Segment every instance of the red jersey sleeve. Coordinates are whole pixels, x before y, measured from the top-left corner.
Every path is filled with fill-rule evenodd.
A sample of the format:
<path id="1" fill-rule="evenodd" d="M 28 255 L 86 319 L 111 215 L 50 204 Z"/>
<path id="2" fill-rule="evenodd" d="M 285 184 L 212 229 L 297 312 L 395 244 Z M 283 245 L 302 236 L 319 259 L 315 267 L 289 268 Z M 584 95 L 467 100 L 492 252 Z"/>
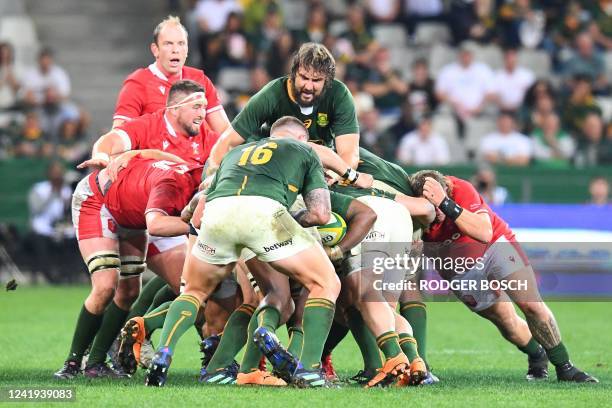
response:
<path id="1" fill-rule="evenodd" d="M 128 148 L 128 150 L 140 150 L 144 148 L 148 148 L 146 145 L 148 129 L 147 130 L 148 119 L 151 115 L 145 115 L 145 116 L 124 123 L 115 129 L 115 133 L 119 134 Z"/>
<path id="2" fill-rule="evenodd" d="M 174 216 L 179 215 L 186 203 L 182 203 L 184 194 L 181 190 L 176 180 L 172 179 L 166 179 L 158 183 L 151 189 L 145 211 L 145 215 L 152 211 L 158 211 L 170 216 Z"/>
<path id="3" fill-rule="evenodd" d="M 119 119 L 128 121 L 141 116 L 144 112 L 144 104 L 145 86 L 138 78 L 138 72 L 135 72 L 125 80 L 119 93 L 114 113 L 113 120 Z"/>
<path id="4" fill-rule="evenodd" d="M 221 103 L 216 89 L 212 82 L 206 75 L 202 74 L 202 78 L 200 83 L 204 86 L 207 102 L 207 114 L 209 114 L 219 110 L 224 109 Z"/>
<path id="5" fill-rule="evenodd" d="M 482 198 L 471 183 L 464 180 L 452 177 L 452 181 L 453 183 L 452 198 L 457 204 L 471 212 L 489 212 L 487 207 Z"/>

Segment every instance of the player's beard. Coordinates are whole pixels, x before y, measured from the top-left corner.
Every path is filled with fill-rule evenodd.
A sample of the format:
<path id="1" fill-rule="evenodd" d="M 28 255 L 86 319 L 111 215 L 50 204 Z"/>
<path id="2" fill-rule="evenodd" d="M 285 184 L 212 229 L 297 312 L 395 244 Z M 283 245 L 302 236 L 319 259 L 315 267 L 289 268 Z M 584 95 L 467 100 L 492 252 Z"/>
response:
<path id="1" fill-rule="evenodd" d="M 319 95 L 312 94 L 313 96 L 311 101 L 307 102 L 303 101 L 301 97 L 301 96 L 305 93 L 299 90 L 298 90 L 295 84 L 294 82 L 293 87 L 293 92 L 299 105 L 303 107 L 310 107 L 314 105 L 320 98 L 323 92 L 323 89 Z"/>
<path id="2" fill-rule="evenodd" d="M 188 136 L 192 137 L 196 136 L 200 133 L 200 129 L 201 125 L 199 126 L 196 125 L 192 122 L 187 122 L 179 119 L 179 125 Z"/>

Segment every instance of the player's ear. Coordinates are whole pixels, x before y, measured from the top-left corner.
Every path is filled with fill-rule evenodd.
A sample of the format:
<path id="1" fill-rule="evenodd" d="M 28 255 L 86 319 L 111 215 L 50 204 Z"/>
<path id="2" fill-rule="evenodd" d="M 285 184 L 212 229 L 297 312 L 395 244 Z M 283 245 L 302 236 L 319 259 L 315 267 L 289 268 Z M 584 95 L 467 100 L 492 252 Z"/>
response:
<path id="1" fill-rule="evenodd" d="M 152 42 L 150 45 L 150 49 L 156 60 L 159 54 L 159 49 L 156 43 Z"/>

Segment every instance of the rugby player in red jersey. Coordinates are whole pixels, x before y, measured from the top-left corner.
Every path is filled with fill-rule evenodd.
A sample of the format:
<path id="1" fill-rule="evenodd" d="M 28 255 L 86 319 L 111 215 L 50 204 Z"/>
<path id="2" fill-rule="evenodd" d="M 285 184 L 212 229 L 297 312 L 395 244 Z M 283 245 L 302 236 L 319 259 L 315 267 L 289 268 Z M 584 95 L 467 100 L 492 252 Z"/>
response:
<path id="1" fill-rule="evenodd" d="M 206 114 L 201 128 L 202 140 L 199 146 L 202 164 L 206 160 L 212 147 L 222 133 L 231 132 L 233 129 L 221 103 L 214 85 L 202 70 L 193 67 L 185 66 L 188 50 L 187 31 L 178 17 L 168 16 L 155 27 L 150 46 L 151 52 L 155 59 L 150 65 L 137 69 L 126 78 L 118 95 L 113 120 L 113 129 L 127 122 L 148 113 L 153 113 L 165 107 L 171 86 L 181 80 L 191 80 L 201 85 L 204 89 L 207 101 Z M 186 251 L 186 242 L 184 237 L 158 237 L 150 236 L 147 257 L 147 267 L 157 273 L 164 268 L 179 268 L 177 259 L 184 259 Z M 165 283 L 159 278 L 154 278 L 143 288 L 142 295 L 132 307 L 129 317 L 140 316 L 145 313 L 158 290 L 163 292 Z M 224 321 L 215 300 L 209 303 L 207 315 L 207 324 L 223 328 Z M 111 161 L 110 167 L 116 169 L 123 164 Z M 189 161 L 189 153 L 187 158 L 177 153 L 184 159 Z"/>
<path id="2" fill-rule="evenodd" d="M 203 136 L 203 127 L 208 101 L 203 87 L 192 80 L 182 80 L 174 83 L 168 92 L 167 107 L 152 114 L 147 114 L 125 123 L 99 138 L 93 147 L 92 158 L 82 163 L 79 167 L 103 166 L 107 157 L 113 157 L 128 150 L 155 149 L 174 154 L 189 163 L 203 165 L 214 142 L 210 143 Z M 149 305 L 144 305 L 144 311 L 132 311 L 130 317 L 130 308 L 140 293 L 140 279 L 121 279 L 113 307 L 106 312 L 107 316 L 91 348 L 89 358 L 93 359 L 93 363 L 103 362 L 109 349 L 126 318 L 144 314 Z M 159 276 L 167 276 L 173 278 L 168 282 L 176 294 L 186 252 L 186 236 L 170 237 L 160 237 L 150 234 L 147 255 L 147 266 Z M 122 156 L 108 163 L 107 169 L 110 179 L 114 180 L 121 169 L 126 166 L 130 156 Z M 167 282 L 161 281 L 152 293 L 154 294 Z"/>
<path id="3" fill-rule="evenodd" d="M 105 310 L 121 299 L 119 280 L 134 277 L 139 277 L 146 267 L 144 262 L 147 245 L 147 230 L 161 236 L 185 235 L 189 230 L 188 226 L 180 217 L 180 212 L 198 187 L 202 169 L 201 165 L 190 165 L 172 154 L 152 150 L 124 153 L 134 157 L 113 183 L 106 169 L 93 172 L 80 181 L 73 196 L 72 215 L 80 250 L 91 275 L 92 289 L 84 304 L 79 317 L 68 357 L 63 368 L 54 375 L 60 379 L 72 379 L 80 373 L 81 360 L 86 349 L 97 334 L 102 324 Z M 89 377 L 118 376 L 104 361 L 94 361 L 90 358 L 84 374 Z"/>
<path id="4" fill-rule="evenodd" d="M 157 25 L 153 33 L 153 41 L 150 46 L 155 61 L 145 68 L 140 68 L 131 73 L 124 82 L 119 94 L 113 118 L 113 127 L 117 127 L 125 122 L 136 118 L 146 113 L 152 113 L 165 107 L 168 93 L 172 85 L 177 81 L 187 79 L 195 81 L 204 87 L 208 102 L 206 113 L 206 122 L 213 131 L 220 133 L 227 130 L 231 125 L 219 100 L 215 87 L 203 71 L 196 68 L 185 66 L 188 51 L 187 42 L 187 32 L 185 28 L 177 17 L 170 16 Z"/>
<path id="5" fill-rule="evenodd" d="M 576 382 L 599 382 L 596 378 L 580 370 L 571 363 L 553 314 L 540 297 L 533 270 L 508 224 L 490 209 L 476 190 L 469 182 L 453 176 L 445 176 L 435 170 L 422 170 L 411 176 L 411 184 L 416 195 L 422 195 L 436 207 L 437 217 L 423 235 L 423 241 L 440 243 L 432 248 L 426 246 L 425 253 L 439 259 L 480 259 L 480 262 L 471 262 L 472 266 L 458 270 L 456 262 L 454 268 L 437 268 L 442 276 L 449 281 L 462 281 L 468 285 L 462 285 L 454 291 L 458 298 L 470 309 L 495 324 L 504 337 L 528 355 L 529 367 L 527 380 L 548 378 L 548 360 L 555 365 L 558 380 Z M 526 288 L 508 287 L 504 290 L 483 289 L 482 281 L 515 282 L 526 282 Z M 525 315 L 526 322 L 516 314 L 513 301 Z M 470 288 L 472 281 L 476 286 Z"/>

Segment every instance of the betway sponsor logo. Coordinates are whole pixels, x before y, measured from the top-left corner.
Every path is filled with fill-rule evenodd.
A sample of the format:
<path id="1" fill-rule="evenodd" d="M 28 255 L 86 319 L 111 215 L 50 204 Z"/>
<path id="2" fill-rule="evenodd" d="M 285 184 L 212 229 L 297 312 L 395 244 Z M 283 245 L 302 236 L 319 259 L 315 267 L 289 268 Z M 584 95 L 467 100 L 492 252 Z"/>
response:
<path id="1" fill-rule="evenodd" d="M 292 238 L 289 239 L 281 242 L 279 242 L 274 244 L 270 246 L 263 246 L 264 251 L 267 253 L 277 249 L 279 249 L 286 246 L 292 245 Z"/>

